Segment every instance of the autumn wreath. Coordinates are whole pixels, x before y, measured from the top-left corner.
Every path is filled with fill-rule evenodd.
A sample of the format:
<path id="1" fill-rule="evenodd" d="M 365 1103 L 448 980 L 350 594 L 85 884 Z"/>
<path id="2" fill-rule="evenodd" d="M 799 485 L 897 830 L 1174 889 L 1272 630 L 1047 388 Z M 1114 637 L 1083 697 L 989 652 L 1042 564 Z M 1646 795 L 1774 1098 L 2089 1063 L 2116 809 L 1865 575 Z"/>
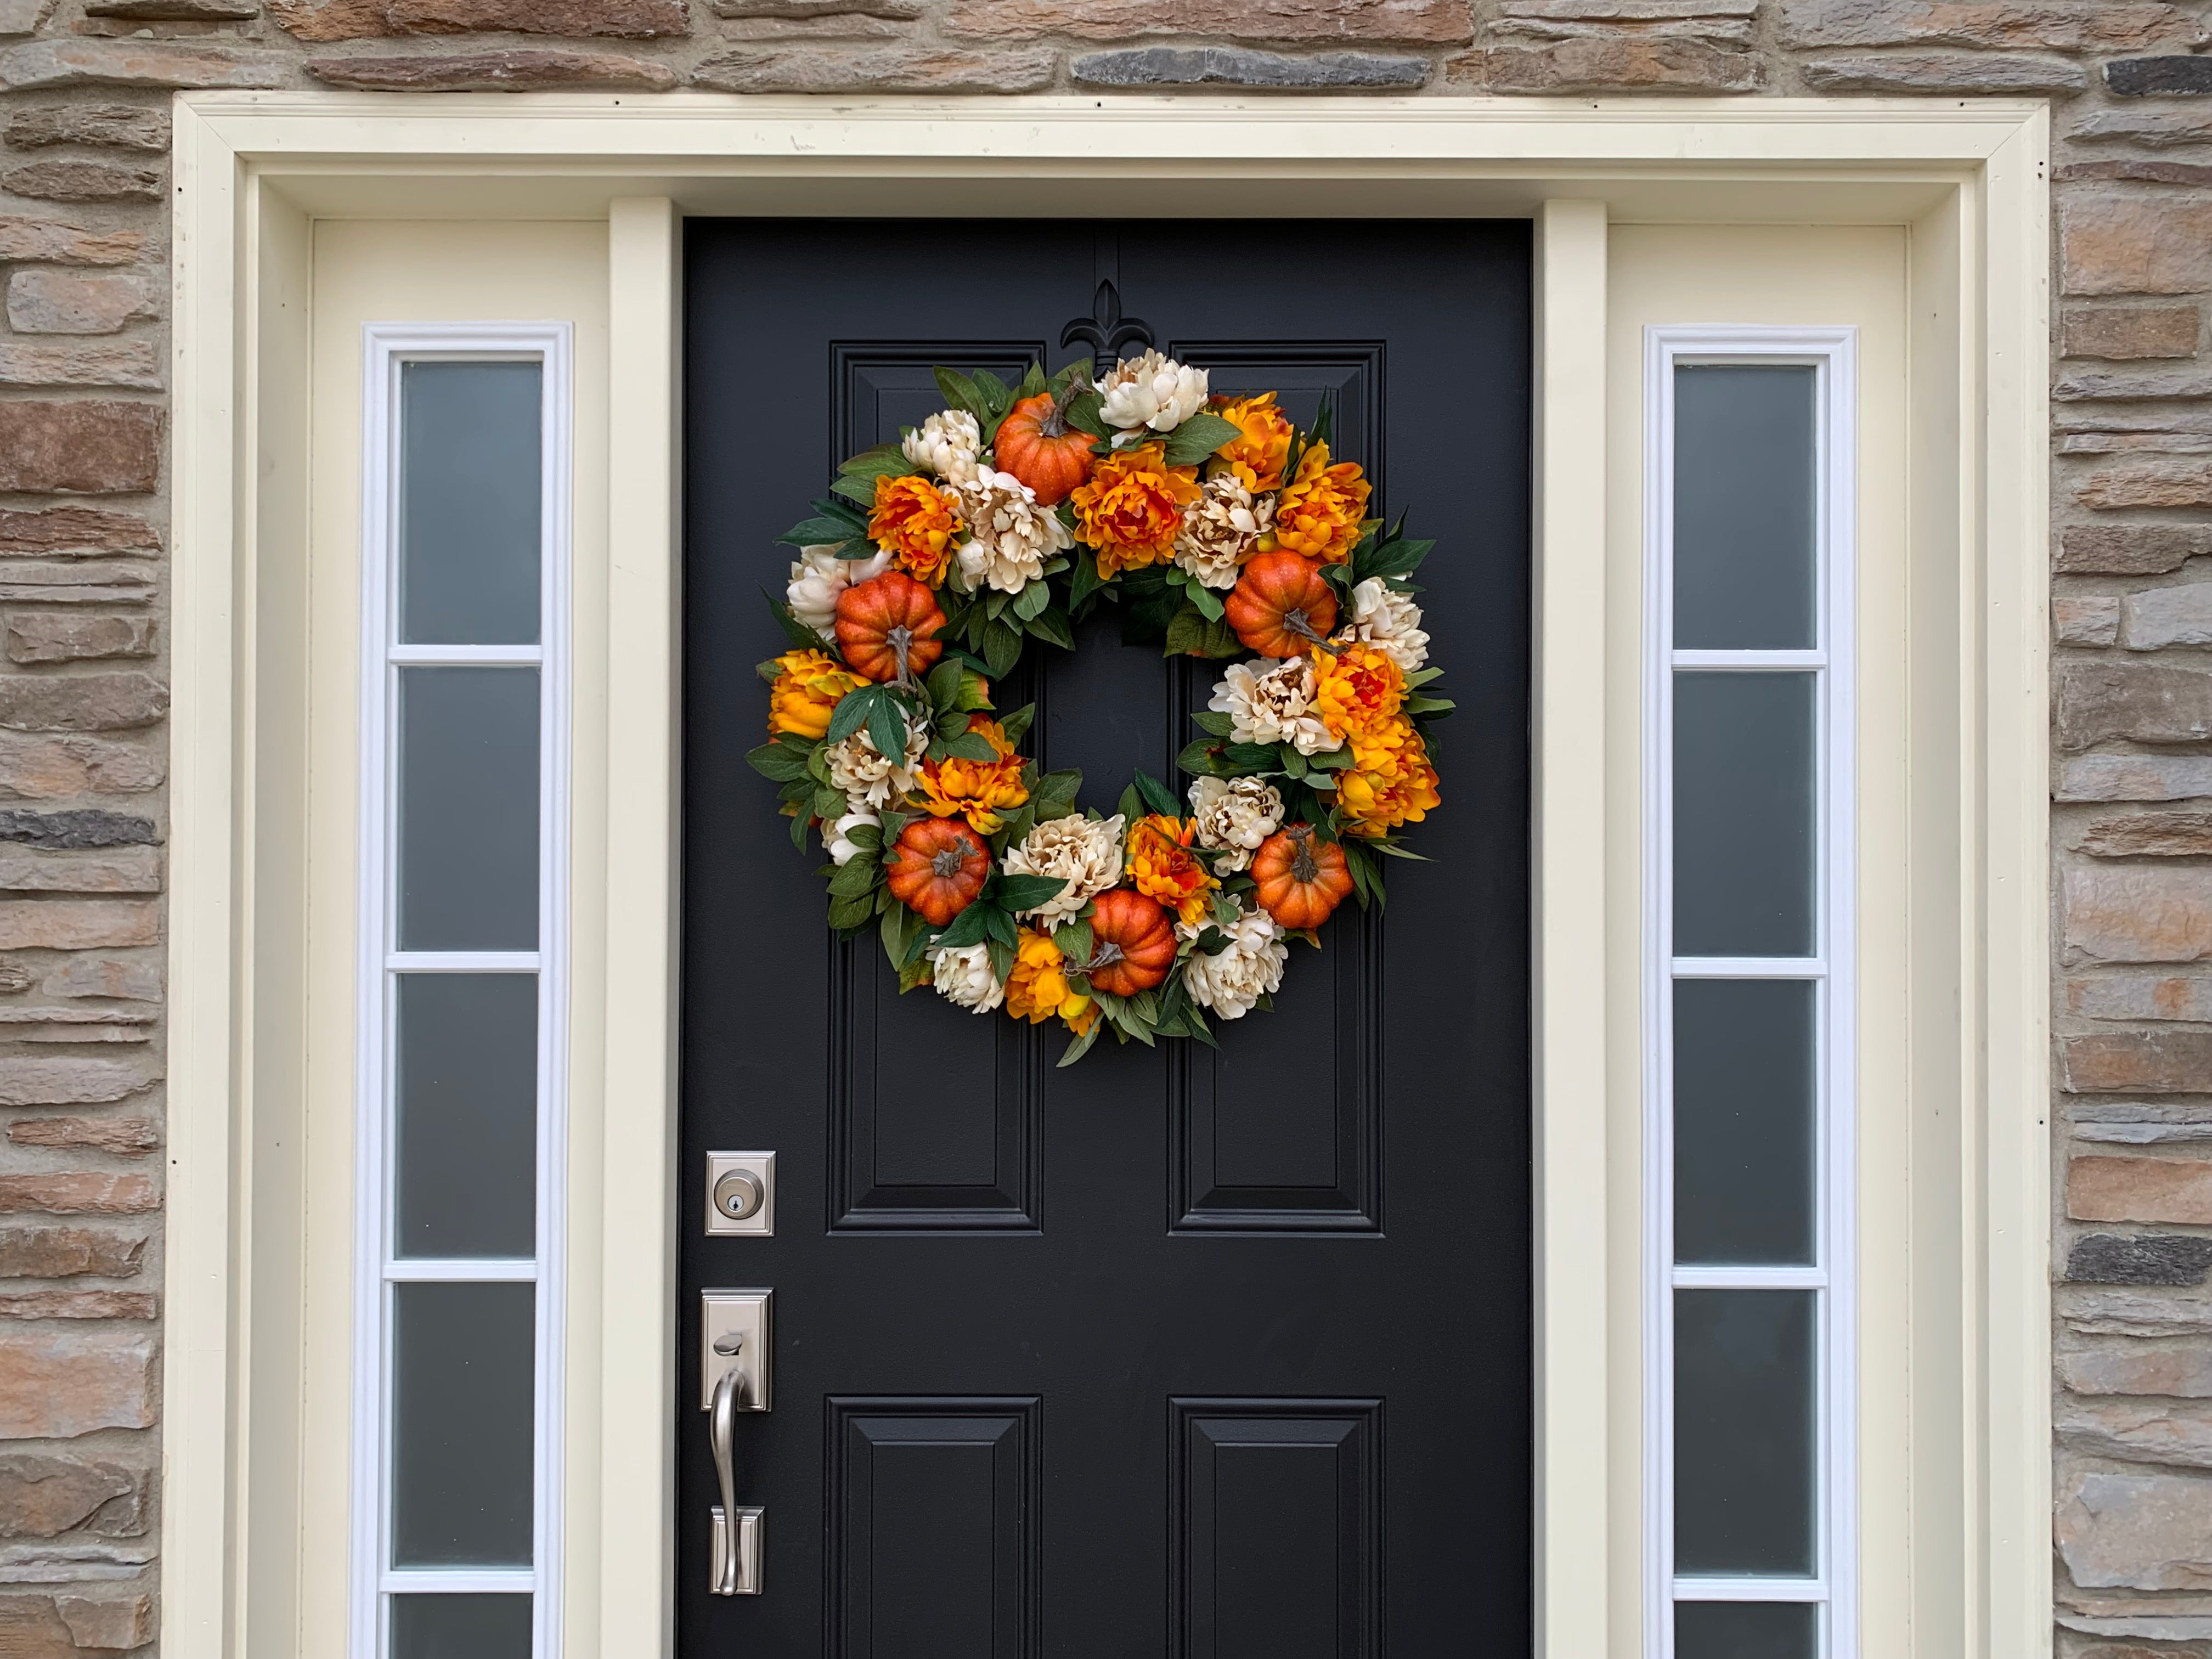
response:
<path id="1" fill-rule="evenodd" d="M 926 981 L 962 1008 L 1066 1024 L 1070 1064 L 1109 1026 L 1119 1039 L 1212 1038 L 1206 1022 L 1268 1007 L 1295 934 L 1318 946 L 1317 930 L 1345 897 L 1382 905 L 1382 854 L 1411 857 L 1395 833 L 1439 804 L 1427 726 L 1453 705 L 1425 691 L 1435 677 L 1410 576 L 1431 546 L 1366 515 L 1370 487 L 1356 464 L 1331 461 L 1328 410 L 1301 433 L 1274 396 L 1209 397 L 1207 373 L 1146 351 L 1094 382 L 1086 360 L 1048 380 L 1038 365 L 1013 389 L 988 373 L 935 372 L 948 407 L 890 442 L 852 457 L 811 516 L 781 539 L 801 550 L 775 613 L 794 647 L 768 663 L 771 738 L 748 761 L 779 785 L 797 846 L 818 825 L 827 849 L 830 925 L 849 937 L 873 925 L 905 991 Z M 1193 776 L 1186 801 L 1140 771 L 1109 817 L 1079 808 L 1079 772 L 1043 772 L 1019 753 L 1033 708 L 997 714 L 989 697 L 1032 637 L 1072 651 L 1074 620 L 1105 603 L 1121 605 L 1124 641 L 1229 662 L 1178 767 Z"/>

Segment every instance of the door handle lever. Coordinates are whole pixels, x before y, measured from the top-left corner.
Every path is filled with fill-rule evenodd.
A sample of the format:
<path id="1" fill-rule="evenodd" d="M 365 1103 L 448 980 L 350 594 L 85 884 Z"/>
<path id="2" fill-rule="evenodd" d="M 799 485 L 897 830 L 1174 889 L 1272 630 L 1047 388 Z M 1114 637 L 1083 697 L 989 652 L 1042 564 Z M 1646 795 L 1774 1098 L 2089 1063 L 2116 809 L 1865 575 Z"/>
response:
<path id="1" fill-rule="evenodd" d="M 765 1511 L 759 1506 L 738 1506 L 736 1502 L 735 1419 L 738 1412 L 747 1406 L 745 1375 L 733 1352 L 731 1363 L 718 1379 L 709 1404 L 710 1440 L 721 1501 L 713 1506 L 710 1542 L 710 1589 L 714 1595 L 728 1596 L 761 1594 L 762 1519 Z"/>

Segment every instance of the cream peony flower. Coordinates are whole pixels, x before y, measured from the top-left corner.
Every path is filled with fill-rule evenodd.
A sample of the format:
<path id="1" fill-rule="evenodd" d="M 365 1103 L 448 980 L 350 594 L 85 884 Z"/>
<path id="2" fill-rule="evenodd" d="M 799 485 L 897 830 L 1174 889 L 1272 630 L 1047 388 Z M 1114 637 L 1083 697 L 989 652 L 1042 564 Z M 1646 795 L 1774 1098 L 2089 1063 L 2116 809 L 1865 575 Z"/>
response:
<path id="1" fill-rule="evenodd" d="M 948 410 L 931 416 L 902 440 L 902 449 L 908 461 L 929 469 L 940 481 L 957 487 L 975 480 L 982 447 L 980 428 L 975 417 L 965 411 Z"/>
<path id="2" fill-rule="evenodd" d="M 1273 523 L 1275 497 L 1270 493 L 1255 499 L 1243 479 L 1232 471 L 1224 471 L 1206 479 L 1201 497 L 1186 508 L 1175 550 L 1175 562 L 1208 587 L 1226 590 L 1235 586 L 1242 563 L 1250 556 L 1261 536 Z"/>
<path id="3" fill-rule="evenodd" d="M 1421 629 L 1422 611 L 1410 597 L 1389 589 L 1381 578 L 1370 578 L 1353 587 L 1350 617 L 1334 637 L 1339 641 L 1356 641 L 1374 644 L 1407 674 L 1419 670 L 1426 661 L 1430 635 Z"/>
<path id="4" fill-rule="evenodd" d="M 971 538 L 957 550 L 958 570 L 966 591 L 983 585 L 1012 594 L 1042 575 L 1044 565 L 1055 555 L 1073 546 L 1073 537 L 1055 513 L 1037 505 L 1033 490 L 1011 473 L 979 466 L 973 482 L 958 489 L 960 514 L 970 527 Z"/>
<path id="5" fill-rule="evenodd" d="M 1344 740 L 1332 732 L 1314 708 L 1316 681 L 1311 659 L 1299 656 L 1272 663 L 1264 672 L 1256 672 L 1250 663 L 1231 663 L 1217 685 L 1209 708 L 1231 714 L 1233 742 L 1267 744 L 1291 741 L 1303 756 L 1336 750 Z"/>
<path id="6" fill-rule="evenodd" d="M 1238 1019 L 1252 1010 L 1261 994 L 1271 994 L 1279 987 L 1288 952 L 1282 929 L 1265 911 L 1246 907 L 1237 922 L 1221 929 L 1230 939 L 1228 946 L 1212 956 L 1194 949 L 1183 965 L 1186 988 L 1195 1003 L 1223 1019 Z M 1176 923 L 1177 934 L 1194 940 L 1206 924 Z"/>
<path id="7" fill-rule="evenodd" d="M 865 559 L 845 560 L 834 557 L 836 543 L 803 546 L 800 558 L 793 563 L 786 599 L 796 619 L 827 638 L 832 635 L 837 599 L 847 586 L 872 578 L 889 568 L 891 555 L 880 552 Z"/>
<path id="8" fill-rule="evenodd" d="M 1036 823 L 1019 846 L 1007 849 L 1001 862 L 1004 872 L 1061 878 L 1068 884 L 1059 894 L 1035 909 L 1017 913 L 1023 916 L 1034 916 L 1047 926 L 1073 915 L 1097 895 L 1114 886 L 1121 874 L 1121 851 L 1125 820 L 1120 813 L 1103 820 L 1091 820 L 1077 814 Z"/>
<path id="9" fill-rule="evenodd" d="M 849 862 L 861 849 L 848 838 L 852 830 L 863 825 L 880 826 L 880 815 L 870 806 L 855 806 L 823 830 L 824 848 L 835 863 L 841 866 Z"/>
<path id="10" fill-rule="evenodd" d="M 1279 789 L 1260 778 L 1247 777 L 1228 780 L 1203 775 L 1194 781 L 1188 793 L 1198 845 L 1226 853 L 1214 866 L 1217 874 L 1248 869 L 1255 852 L 1268 836 L 1281 828 L 1285 805 Z"/>
<path id="11" fill-rule="evenodd" d="M 1127 431 L 1143 428 L 1163 433 L 1170 431 L 1205 407 L 1208 394 L 1208 372 L 1189 368 L 1165 357 L 1155 349 L 1137 358 L 1122 360 L 1096 387 L 1103 400 L 1101 416 L 1108 424 Z"/>
<path id="12" fill-rule="evenodd" d="M 852 809 L 879 808 L 918 787 L 918 774 L 928 745 L 928 729 L 908 716 L 905 753 L 897 765 L 881 756 L 866 724 L 827 750 L 827 765 L 832 786 L 846 792 Z"/>
<path id="13" fill-rule="evenodd" d="M 949 1001 L 981 1015 L 1000 1008 L 1005 998 L 1005 987 L 993 971 L 987 945 L 981 944 L 931 951 L 935 989 Z"/>

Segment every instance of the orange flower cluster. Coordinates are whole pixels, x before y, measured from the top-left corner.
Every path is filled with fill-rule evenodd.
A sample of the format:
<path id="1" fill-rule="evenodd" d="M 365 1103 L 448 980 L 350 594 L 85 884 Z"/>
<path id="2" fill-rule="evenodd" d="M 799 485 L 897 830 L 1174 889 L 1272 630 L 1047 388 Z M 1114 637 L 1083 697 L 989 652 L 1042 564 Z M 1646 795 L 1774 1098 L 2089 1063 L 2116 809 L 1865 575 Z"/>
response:
<path id="1" fill-rule="evenodd" d="M 1262 548 L 1280 548 L 1328 564 L 1346 562 L 1358 543 L 1371 488 L 1357 463 L 1329 465 L 1328 444 L 1316 441 L 1302 455 L 1293 481 L 1279 494 L 1271 536 L 1262 538 Z"/>
<path id="2" fill-rule="evenodd" d="M 793 732 L 811 741 L 823 738 L 836 705 L 847 693 L 867 684 L 825 653 L 812 650 L 794 650 L 774 659 L 781 672 L 770 689 L 769 735 Z"/>
<path id="3" fill-rule="evenodd" d="M 1134 890 L 1175 910 L 1183 922 L 1195 927 L 1205 920 L 1212 905 L 1208 891 L 1219 884 L 1203 863 L 1189 850 L 1195 838 L 1196 823 L 1155 813 L 1139 819 L 1128 830 L 1127 841 L 1127 870 Z"/>
<path id="4" fill-rule="evenodd" d="M 1309 650 L 1316 669 L 1314 707 L 1333 736 L 1358 741 L 1397 719 L 1404 699 L 1404 677 L 1395 660 L 1370 644 L 1355 642 L 1340 646 L 1334 653 L 1316 646 Z"/>
<path id="5" fill-rule="evenodd" d="M 1438 805 L 1437 779 L 1419 733 L 1401 711 L 1406 693 L 1402 672 L 1393 659 L 1372 645 L 1355 641 L 1340 646 L 1334 655 L 1316 647 L 1310 653 L 1316 666 L 1315 708 L 1332 733 L 1349 742 L 1353 768 L 1337 774 L 1340 806 L 1348 833 L 1375 837 L 1406 823 L 1423 819 L 1427 809 Z"/>
<path id="6" fill-rule="evenodd" d="M 1057 1014 L 1076 1036 L 1085 1034 L 1099 1015 L 1098 1006 L 1087 992 L 1077 990 L 1065 970 L 1065 957 L 1048 934 L 1032 927 L 1019 928 L 1016 962 L 1006 985 L 1006 1006 L 1012 1015 L 1036 1024 Z"/>
<path id="7" fill-rule="evenodd" d="M 957 496 L 927 477 L 909 475 L 897 477 L 878 477 L 867 533 L 881 550 L 893 555 L 895 562 L 912 576 L 935 589 L 942 585 L 956 550 L 956 540 L 967 527 L 956 511 Z"/>
<path id="8" fill-rule="evenodd" d="M 978 833 L 990 836 L 1003 826 L 1006 816 L 1029 800 L 1029 792 L 1022 779 L 1024 759 L 1015 754 L 1000 724 L 981 714 L 970 714 L 968 731 L 983 735 L 996 752 L 994 761 L 985 763 L 952 757 L 923 765 L 918 804 L 939 818 L 962 815 Z"/>
<path id="9" fill-rule="evenodd" d="M 1295 432 L 1289 417 L 1275 404 L 1275 392 L 1270 392 L 1243 398 L 1216 397 L 1210 401 L 1210 411 L 1239 427 L 1241 434 L 1215 450 L 1215 466 L 1236 471 L 1254 494 L 1280 489 Z"/>
<path id="10" fill-rule="evenodd" d="M 1154 441 L 1120 451 L 1097 461 L 1089 478 L 1069 496 L 1078 519 L 1077 538 L 1094 549 L 1100 577 L 1110 578 L 1121 571 L 1164 562 L 1172 557 L 1185 508 L 1203 494 L 1195 467 L 1169 467 L 1164 459 L 1164 445 Z"/>

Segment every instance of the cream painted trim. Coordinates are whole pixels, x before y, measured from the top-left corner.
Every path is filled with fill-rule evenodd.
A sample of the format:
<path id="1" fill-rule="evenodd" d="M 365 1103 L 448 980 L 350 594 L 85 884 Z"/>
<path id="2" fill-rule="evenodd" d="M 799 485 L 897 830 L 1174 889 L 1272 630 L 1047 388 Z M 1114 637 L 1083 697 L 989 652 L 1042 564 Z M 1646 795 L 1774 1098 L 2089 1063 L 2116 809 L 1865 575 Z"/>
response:
<path id="1" fill-rule="evenodd" d="M 1954 974 L 1960 1027 L 1915 1074 L 1951 1079 L 1966 1139 L 1949 1194 L 1915 1195 L 1948 1217 L 1968 1247 L 1958 1282 L 1928 1297 L 1927 1332 L 1948 1319 L 1955 1364 L 1933 1367 L 1957 1432 L 1919 1449 L 1915 1480 L 1954 1495 L 1958 1572 L 1917 1603 L 1916 1659 L 2023 1659 L 2049 1650 L 2043 685 L 2047 114 L 2039 105 L 1965 101 L 1368 99 L 744 99 L 187 94 L 176 118 L 175 673 L 164 1630 L 167 1651 L 196 1659 L 288 1652 L 283 1477 L 299 1414 L 281 1395 L 295 1339 L 281 1239 L 257 1245 L 253 1218 L 289 1155 L 264 1142 L 265 1094 L 283 1061 L 294 985 L 254 925 L 291 901 L 275 841 L 299 748 L 264 672 L 260 520 L 281 531 L 300 487 L 283 434 L 290 282 L 305 215 L 586 217 L 608 222 L 616 324 L 608 703 L 626 740 L 606 757 L 607 1178 L 641 1206 L 608 1215 L 600 1280 L 609 1324 L 599 1381 L 596 1555 L 571 1531 L 572 1650 L 630 1656 L 667 1652 L 672 1583 L 669 1375 L 673 1259 L 667 1133 L 673 905 L 674 212 L 1064 211 L 1069 185 L 1104 210 L 1218 210 L 1220 179 L 1249 213 L 1543 213 L 1537 1037 L 1548 1157 L 1571 1156 L 1603 1187 L 1572 1190 L 1547 1166 L 1538 1194 L 1541 1468 L 1537 1600 L 1547 1659 L 1634 1651 L 1614 1573 L 1589 1573 L 1595 1540 L 1631 1560 L 1637 1497 L 1601 1432 L 1607 1413 L 1576 1419 L 1618 1382 L 1599 1308 L 1637 1285 L 1612 1146 L 1595 1167 L 1589 1132 L 1634 1085 L 1591 1004 L 1607 976 L 1566 951 L 1605 940 L 1595 900 L 1565 875 L 1595 845 L 1571 814 L 1607 805 L 1577 765 L 1597 764 L 1553 741 L 1589 726 L 1605 692 L 1572 678 L 1562 651 L 1607 637 L 1603 583 L 1591 579 L 1605 527 L 1572 412 L 1602 340 L 1602 219 L 1908 222 L 1938 257 L 1915 267 L 1916 391 L 1957 409 L 1958 459 L 1915 489 L 1915 526 L 1958 551 L 1948 567 L 1956 631 L 1923 648 L 1956 678 L 1950 714 L 1921 728 L 1932 751 L 1956 755 L 1959 865 L 1929 882 L 1916 923 L 1938 979 Z"/>

